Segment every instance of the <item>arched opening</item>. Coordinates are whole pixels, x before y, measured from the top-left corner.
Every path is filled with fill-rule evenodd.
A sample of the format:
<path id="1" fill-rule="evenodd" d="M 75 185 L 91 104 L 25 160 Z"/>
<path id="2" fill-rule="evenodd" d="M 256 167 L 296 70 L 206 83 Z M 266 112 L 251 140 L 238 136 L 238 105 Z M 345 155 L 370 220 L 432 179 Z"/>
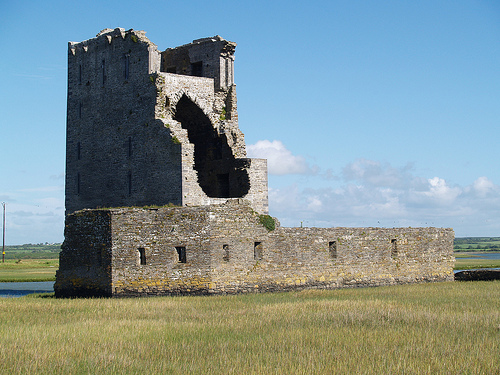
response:
<path id="1" fill-rule="evenodd" d="M 174 119 L 180 122 L 183 128 L 187 130 L 189 141 L 194 144 L 194 155 L 195 163 L 194 168 L 197 172 L 199 185 L 208 196 L 214 198 L 239 198 L 244 196 L 248 193 L 250 186 L 247 170 L 249 162 L 244 159 L 236 159 L 227 141 L 225 134 L 219 135 L 212 125 L 209 119 L 197 105 L 184 94 L 177 104 Z"/>

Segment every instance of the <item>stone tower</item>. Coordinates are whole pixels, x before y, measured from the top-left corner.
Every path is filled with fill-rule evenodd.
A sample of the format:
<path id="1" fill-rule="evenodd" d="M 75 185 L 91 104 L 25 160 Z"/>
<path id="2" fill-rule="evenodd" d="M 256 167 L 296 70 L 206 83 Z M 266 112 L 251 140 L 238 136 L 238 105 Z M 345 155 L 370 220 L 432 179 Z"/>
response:
<path id="1" fill-rule="evenodd" d="M 218 37 L 195 40 L 189 44 L 159 52 L 140 30 L 106 29 L 90 40 L 69 45 L 65 240 L 63 244 L 54 288 L 56 297 L 173 295 L 182 294 L 216 294 L 281 291 L 309 288 L 331 289 L 336 288 L 453 280 L 453 229 L 439 228 L 285 228 L 267 215 L 267 166 L 265 160 L 246 158 L 244 138 L 238 126 L 233 64 L 235 44 Z M 178 207 L 167 207 L 172 202 Z"/>
<path id="2" fill-rule="evenodd" d="M 264 215 L 268 212 L 266 159 L 247 159 L 244 137 L 238 126 L 236 91 L 234 83 L 234 53 L 236 45 L 218 36 L 196 40 L 189 44 L 161 52 L 145 35 L 144 31 L 117 29 L 104 29 L 95 38 L 77 43 L 69 42 L 68 63 L 67 141 L 66 158 L 66 214 L 85 208 L 162 205 L 198 206 L 221 203 L 237 198 L 247 199 L 254 210 Z"/>

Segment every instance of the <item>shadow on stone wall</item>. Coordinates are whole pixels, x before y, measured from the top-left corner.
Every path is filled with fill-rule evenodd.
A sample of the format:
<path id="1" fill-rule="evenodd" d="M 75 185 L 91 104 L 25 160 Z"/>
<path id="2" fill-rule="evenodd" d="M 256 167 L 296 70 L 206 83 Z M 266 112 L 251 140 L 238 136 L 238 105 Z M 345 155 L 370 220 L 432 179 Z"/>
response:
<path id="1" fill-rule="evenodd" d="M 493 270 L 484 269 L 480 270 L 470 270 L 462 271 L 455 273 L 455 281 L 485 281 L 500 280 L 500 270 Z"/>

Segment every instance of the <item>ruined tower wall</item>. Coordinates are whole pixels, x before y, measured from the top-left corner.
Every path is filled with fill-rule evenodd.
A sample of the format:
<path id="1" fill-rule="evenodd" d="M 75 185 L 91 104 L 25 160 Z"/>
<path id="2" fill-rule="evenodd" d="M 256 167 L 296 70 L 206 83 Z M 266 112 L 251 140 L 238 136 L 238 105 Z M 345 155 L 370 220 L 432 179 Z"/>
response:
<path id="1" fill-rule="evenodd" d="M 84 208 L 161 204 L 182 203 L 180 145 L 174 144 L 169 130 L 155 117 L 156 87 L 150 80 L 149 75 L 152 68 L 159 64 L 159 54 L 153 44 L 139 32 L 132 31 L 126 32 L 118 29 L 81 43 L 70 43 L 68 57 L 68 89 L 66 175 L 66 209 L 68 213 Z"/>
<path id="2" fill-rule="evenodd" d="M 111 266 L 113 254 L 112 249 L 112 215 L 107 211 L 96 210 L 91 212 L 81 211 L 72 215 L 67 215 L 65 225 L 65 238 L 60 255 L 60 263 L 57 272 L 57 293 L 58 297 L 89 296 L 109 296 L 112 292 L 112 277 Z"/>
<path id="3" fill-rule="evenodd" d="M 190 294 L 217 294 L 251 292 L 280 291 L 308 288 L 335 288 L 453 280 L 453 233 L 452 229 L 422 228 L 278 228 L 270 232 L 260 223 L 258 216 L 244 200 L 235 200 L 225 204 L 200 207 L 179 207 L 152 209 L 137 209 L 127 208 L 106 211 L 110 218 L 110 223 L 97 224 L 96 231 L 108 233 L 112 239 L 110 264 L 95 264 L 95 268 L 111 269 L 110 296 Z M 70 230 L 63 248 L 64 257 L 75 258 L 70 264 L 78 264 L 76 254 L 87 253 L 86 259 L 95 259 L 90 255 L 100 251 L 98 245 L 90 246 L 88 240 L 79 241 L 81 234 L 76 230 Z M 57 272 L 56 293 L 72 294 L 70 278 L 76 276 L 81 269 L 71 271 L 69 266 Z M 101 212 L 89 210 L 77 213 L 68 223 L 71 227 L 80 228 L 79 221 L 90 222 L 92 216 Z M 185 257 L 181 259 L 180 250 L 184 251 Z M 145 255 L 141 265 L 141 252 Z"/>
<path id="4" fill-rule="evenodd" d="M 216 90 L 228 90 L 234 83 L 234 54 L 236 43 L 227 41 L 219 36 L 211 38 L 205 38 L 194 40 L 192 43 L 174 48 L 169 48 L 161 53 L 161 71 L 186 75 L 209 77 L 214 79 L 214 85 Z"/>
<path id="5" fill-rule="evenodd" d="M 243 134 L 238 126 L 235 85 L 226 73 L 227 66 L 232 71 L 235 44 L 218 37 L 202 39 L 187 45 L 161 53 L 145 36 L 144 32 L 117 28 L 104 30 L 95 38 L 78 43 L 70 43 L 68 53 L 68 91 L 66 167 L 66 213 L 86 208 L 157 205 L 200 205 L 224 202 L 233 198 L 244 198 L 255 204 L 253 209 L 267 214 L 267 170 L 265 164 L 247 159 Z M 172 63 L 197 67 L 198 71 L 178 69 L 176 74 L 160 71 Z M 202 144 L 204 140 L 212 141 L 208 147 Z"/>

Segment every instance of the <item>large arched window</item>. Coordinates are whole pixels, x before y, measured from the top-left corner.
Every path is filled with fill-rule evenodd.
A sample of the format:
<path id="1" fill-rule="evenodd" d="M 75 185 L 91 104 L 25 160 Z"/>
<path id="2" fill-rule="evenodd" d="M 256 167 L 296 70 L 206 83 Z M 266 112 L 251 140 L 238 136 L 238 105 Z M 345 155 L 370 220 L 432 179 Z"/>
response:
<path id="1" fill-rule="evenodd" d="M 194 144 L 194 153 L 195 163 L 194 167 L 198 174 L 198 183 L 207 196 L 214 198 L 239 198 L 244 196 L 248 193 L 250 186 L 247 170 L 246 159 L 235 159 L 235 158 L 224 134 L 219 135 L 212 125 L 211 121 L 197 105 L 184 94 L 176 105 L 175 115 L 174 119 L 180 122 L 183 128 L 187 130 L 189 141 Z"/>

